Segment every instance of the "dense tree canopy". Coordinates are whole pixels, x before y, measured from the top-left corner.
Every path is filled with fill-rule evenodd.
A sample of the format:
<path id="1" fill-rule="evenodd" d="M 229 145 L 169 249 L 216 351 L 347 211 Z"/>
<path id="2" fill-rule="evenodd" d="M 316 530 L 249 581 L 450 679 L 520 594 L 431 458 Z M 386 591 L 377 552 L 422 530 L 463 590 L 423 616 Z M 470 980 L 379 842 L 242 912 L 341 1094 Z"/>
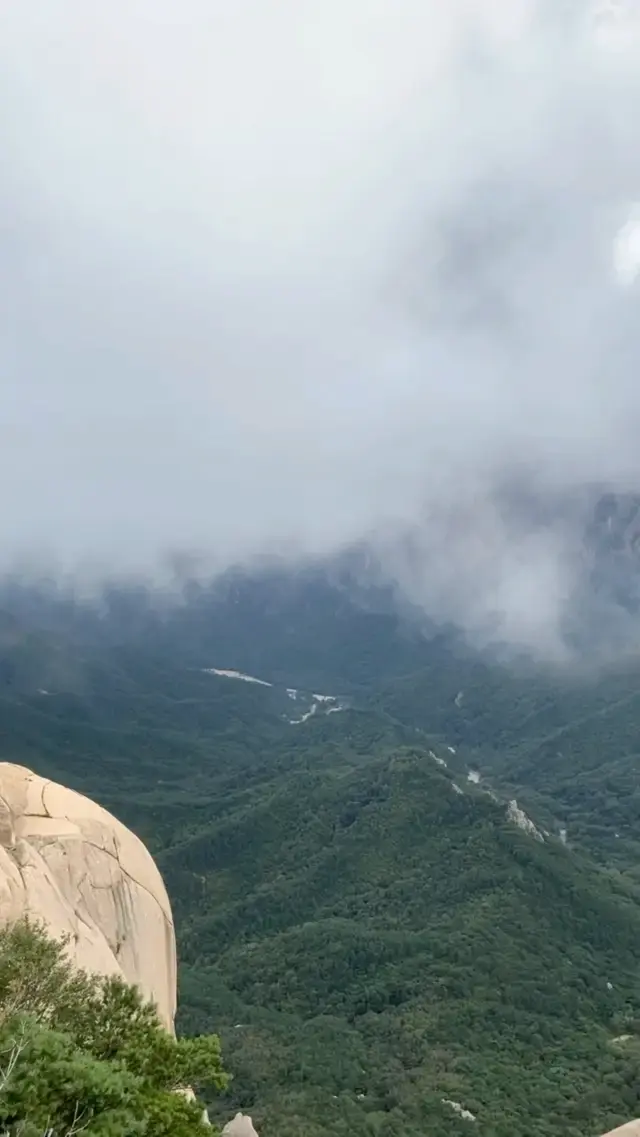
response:
<path id="1" fill-rule="evenodd" d="M 117 978 L 96 977 L 72 968 L 64 956 L 64 945 L 49 939 L 42 927 L 25 922 L 0 931 L 0 1131 L 6 1137 L 69 1137 L 76 1133 L 108 1137 L 189 1137 L 212 1132 L 202 1124 L 203 1106 L 174 1091 L 190 1086 L 221 1090 L 227 1082 L 221 1066 L 219 1040 L 214 1036 L 175 1040 L 164 1031 L 151 1004 L 143 1002 L 138 992 Z"/>
<path id="2" fill-rule="evenodd" d="M 196 587 L 180 609 L 156 614 L 144 594 L 112 595 L 99 616 L 75 605 L 43 601 L 30 623 L 8 622 L 0 646 L 0 732 L 4 758 L 23 762 L 96 798 L 139 833 L 153 851 L 167 881 L 180 938 L 180 1030 L 190 1036 L 218 1031 L 233 1081 L 219 1094 L 202 1085 L 211 1116 L 220 1122 L 237 1108 L 252 1112 L 263 1137 L 515 1137 L 581 1137 L 602 1132 L 640 1111 L 640 973 L 639 824 L 640 685 L 633 669 L 601 675 L 551 675 L 522 662 L 506 666 L 442 637 L 426 640 L 388 611 L 351 606 L 343 589 L 267 580 L 255 586 L 243 580 L 214 595 Z M 118 1049 L 118 1077 L 137 1080 L 112 1109 L 129 1110 L 128 1132 L 135 1133 L 143 1081 L 148 1125 L 154 1088 L 163 1111 L 183 1109 L 167 1085 L 197 1072 L 152 1047 L 163 1084 L 150 1083 L 144 1047 L 129 1046 L 127 1032 Z M 104 1062 L 115 1063 L 78 1008 L 74 1020 L 87 1038 L 67 1032 L 63 999 L 56 1020 L 37 1024 L 100 1065 L 93 1082 L 97 1094 Z M 507 820 L 506 803 L 514 795 L 547 833 L 542 843 Z M 214 677 L 205 668 L 241 669 L 272 683 L 272 687 Z M 322 702 L 310 716 L 314 691 L 342 695 L 348 708 L 328 715 Z M 68 1103 L 63 1123 L 72 1124 L 75 1101 Z M 450 1103 L 475 1114 L 473 1123 Z"/>

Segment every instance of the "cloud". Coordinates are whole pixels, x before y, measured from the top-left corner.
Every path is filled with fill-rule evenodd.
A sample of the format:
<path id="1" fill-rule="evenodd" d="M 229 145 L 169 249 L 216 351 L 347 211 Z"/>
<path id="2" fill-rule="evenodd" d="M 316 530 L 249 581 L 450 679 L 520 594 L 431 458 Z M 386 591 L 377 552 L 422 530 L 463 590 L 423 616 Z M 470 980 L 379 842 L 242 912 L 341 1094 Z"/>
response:
<path id="1" fill-rule="evenodd" d="M 0 175 L 0 367 L 4 410 L 0 427 L 4 559 L 53 555 L 63 564 L 150 570 L 167 551 L 194 551 L 221 565 L 268 549 L 324 555 L 372 533 L 392 571 L 430 611 L 480 630 L 493 620 L 503 636 L 551 645 L 576 571 L 580 526 L 505 507 L 504 486 L 518 476 L 547 504 L 593 482 L 635 486 L 640 481 L 636 222 L 640 188 L 640 154 L 634 132 L 640 105 L 640 45 L 633 11 L 520 0 L 180 0 L 114 0 L 108 5 L 34 0 L 27 6 L 8 2 L 0 13 L 3 169 Z"/>

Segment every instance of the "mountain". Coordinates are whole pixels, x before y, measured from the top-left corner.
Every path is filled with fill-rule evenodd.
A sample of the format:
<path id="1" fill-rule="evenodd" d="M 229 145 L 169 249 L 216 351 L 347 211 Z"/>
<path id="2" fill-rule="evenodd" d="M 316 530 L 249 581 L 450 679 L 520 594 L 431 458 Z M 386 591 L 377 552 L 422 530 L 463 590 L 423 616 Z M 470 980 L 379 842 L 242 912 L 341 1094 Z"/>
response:
<path id="1" fill-rule="evenodd" d="M 556 840 L 521 829 L 504 805 L 448 772 L 441 756 L 415 747 L 398 747 L 375 759 L 332 753 L 327 738 L 311 764 L 300 760 L 246 793 L 216 819 L 208 818 L 160 859 L 171 891 L 185 898 L 180 912 L 183 1026 L 204 1031 L 215 1021 L 238 1085 L 233 1103 L 250 1110 L 265 1133 L 463 1133 L 468 1119 L 455 1111 L 452 1101 L 476 1117 L 475 1133 L 579 1134 L 639 1109 L 627 1079 L 636 1077 L 638 1050 L 634 1037 L 640 996 L 637 965 L 638 905 L 628 891 Z"/>
<path id="2" fill-rule="evenodd" d="M 596 1134 L 640 1111 L 640 976 L 635 794 L 635 737 L 637 673 L 629 667 L 605 674 L 557 675 L 522 660 L 508 664 L 469 649 L 450 628 L 435 634 L 380 588 L 354 597 L 345 574 L 310 570 L 294 576 L 272 567 L 258 575 L 231 574 L 211 587 L 189 583 L 176 606 L 139 589 L 111 589 L 93 609 L 57 593 L 5 592 L 0 607 L 0 731 L 3 759 L 23 762 L 98 799 L 144 839 L 162 869 L 174 909 L 181 962 L 180 1029 L 221 1031 L 226 1065 L 236 1076 L 225 1098 L 209 1103 L 213 1117 L 251 1111 L 262 1134 L 406 1135 L 472 1133 L 488 1137 Z"/>
<path id="3" fill-rule="evenodd" d="M 586 545 L 594 551 L 592 580 L 596 589 L 608 588 L 614 600 L 627 611 L 638 612 L 640 597 L 640 495 L 633 493 L 620 494 L 606 493 L 599 498 L 593 510 L 593 516 L 586 529 Z"/>
<path id="4" fill-rule="evenodd" d="M 483 776 L 505 795 L 514 793 L 558 831 L 565 830 L 570 843 L 638 881 L 640 810 L 638 775 L 640 767 L 640 674 L 635 662 L 603 672 L 551 672 L 528 665 L 507 667 L 459 654 L 445 666 L 434 664 L 385 683 L 368 697 L 370 705 L 382 708 L 397 721 L 418 727 L 464 751 Z"/>

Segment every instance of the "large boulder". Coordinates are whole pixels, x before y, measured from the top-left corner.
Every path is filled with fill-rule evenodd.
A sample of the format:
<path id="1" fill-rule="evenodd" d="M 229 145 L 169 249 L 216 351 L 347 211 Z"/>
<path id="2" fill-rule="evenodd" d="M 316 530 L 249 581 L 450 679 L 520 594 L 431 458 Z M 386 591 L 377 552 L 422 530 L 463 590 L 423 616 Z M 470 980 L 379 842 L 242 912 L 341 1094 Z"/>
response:
<path id="1" fill-rule="evenodd" d="M 54 937 L 69 936 L 69 953 L 76 965 L 91 972 L 121 975 L 127 983 L 137 985 L 145 997 L 154 1001 L 166 1030 L 173 1031 L 177 990 L 175 933 L 170 905 L 160 873 L 143 843 L 103 808 L 75 792 L 12 763 L 0 763 L 0 923 L 11 923 L 26 915 L 44 922 Z"/>
<path id="2" fill-rule="evenodd" d="M 233 1119 L 226 1123 L 222 1131 L 223 1137 L 259 1137 L 255 1129 L 251 1117 L 238 1111 Z"/>

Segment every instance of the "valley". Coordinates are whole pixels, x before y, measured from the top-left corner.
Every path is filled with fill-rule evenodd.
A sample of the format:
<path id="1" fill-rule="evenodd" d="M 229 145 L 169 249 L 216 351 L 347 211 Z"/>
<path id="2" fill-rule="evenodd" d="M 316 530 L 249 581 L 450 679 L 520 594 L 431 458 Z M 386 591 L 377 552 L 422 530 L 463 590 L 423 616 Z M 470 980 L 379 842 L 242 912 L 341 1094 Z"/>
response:
<path id="1" fill-rule="evenodd" d="M 208 1101 L 212 1119 L 249 1111 L 263 1136 L 410 1137 L 476 1134 L 480 1137 L 593 1137 L 640 1111 L 640 898 L 637 881 L 638 783 L 635 676 L 628 671 L 578 682 L 473 656 L 445 640 L 426 640 L 390 612 L 365 611 L 319 581 L 238 583 L 242 602 L 230 604 L 213 593 L 158 616 L 143 596 L 116 596 L 107 615 L 50 601 L 47 608 L 5 611 L 1 648 L 0 731 L 4 756 L 90 793 L 147 842 L 167 882 L 177 922 L 180 962 L 179 1028 L 185 1033 L 219 1031 L 232 1081 L 224 1095 Z"/>

